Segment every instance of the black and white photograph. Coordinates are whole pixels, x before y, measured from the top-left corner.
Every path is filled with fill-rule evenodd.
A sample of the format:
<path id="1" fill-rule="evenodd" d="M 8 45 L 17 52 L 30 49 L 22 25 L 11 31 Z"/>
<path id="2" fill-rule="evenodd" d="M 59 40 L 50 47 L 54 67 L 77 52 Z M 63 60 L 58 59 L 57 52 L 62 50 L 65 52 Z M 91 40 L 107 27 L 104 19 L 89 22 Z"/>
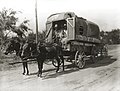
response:
<path id="1" fill-rule="evenodd" d="M 120 91 L 120 30 L 120 0 L 0 0 L 0 91 Z"/>

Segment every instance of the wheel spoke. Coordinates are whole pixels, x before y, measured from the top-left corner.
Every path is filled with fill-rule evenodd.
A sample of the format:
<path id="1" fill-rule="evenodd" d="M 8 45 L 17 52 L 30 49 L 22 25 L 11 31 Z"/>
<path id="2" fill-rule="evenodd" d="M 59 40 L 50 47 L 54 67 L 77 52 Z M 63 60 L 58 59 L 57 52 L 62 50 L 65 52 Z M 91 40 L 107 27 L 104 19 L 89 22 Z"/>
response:
<path id="1" fill-rule="evenodd" d="M 84 52 L 78 52 L 77 50 L 75 57 L 76 66 L 80 67 L 78 68 L 83 68 L 85 65 L 84 56 L 85 56 Z"/>

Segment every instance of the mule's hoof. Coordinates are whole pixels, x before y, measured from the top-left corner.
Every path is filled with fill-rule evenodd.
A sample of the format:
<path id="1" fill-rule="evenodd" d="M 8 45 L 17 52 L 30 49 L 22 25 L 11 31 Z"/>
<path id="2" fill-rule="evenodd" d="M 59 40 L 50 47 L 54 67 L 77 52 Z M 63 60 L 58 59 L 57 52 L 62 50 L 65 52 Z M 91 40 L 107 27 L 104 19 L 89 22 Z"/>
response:
<path id="1" fill-rule="evenodd" d="M 37 77 L 39 77 L 39 74 L 37 74 Z"/>
<path id="2" fill-rule="evenodd" d="M 29 75 L 29 73 L 25 74 L 28 75 Z"/>
<path id="3" fill-rule="evenodd" d="M 37 74 L 38 77 L 40 77 L 40 74 Z"/>
<path id="4" fill-rule="evenodd" d="M 40 78 L 42 78 L 42 75 L 40 75 Z"/>
<path id="5" fill-rule="evenodd" d="M 56 73 L 61 72 L 58 70 L 56 70 Z"/>
<path id="6" fill-rule="evenodd" d="M 40 74 L 36 75 L 41 78 L 42 78 L 42 75 Z"/>
<path id="7" fill-rule="evenodd" d="M 24 75 L 25 75 L 25 73 L 21 73 Z"/>

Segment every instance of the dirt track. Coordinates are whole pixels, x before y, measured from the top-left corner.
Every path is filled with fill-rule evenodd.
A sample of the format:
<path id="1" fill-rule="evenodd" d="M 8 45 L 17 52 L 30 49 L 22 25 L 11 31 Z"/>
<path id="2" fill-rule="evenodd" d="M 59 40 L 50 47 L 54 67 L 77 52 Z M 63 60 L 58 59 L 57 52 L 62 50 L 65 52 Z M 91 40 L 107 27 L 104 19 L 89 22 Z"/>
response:
<path id="1" fill-rule="evenodd" d="M 51 65 L 44 65 L 44 70 L 43 77 L 42 79 L 37 77 L 36 75 L 37 69 L 37 65 L 36 63 L 32 64 L 29 65 L 30 73 L 30 75 L 28 76 L 24 76 L 20 73 L 22 73 L 22 68 L 21 66 L 8 70 L 4 71 L 0 71 L 0 91 L 120 91 L 120 50 L 120 45 L 116 45 L 118 46 L 111 46 L 109 49 L 109 56 L 101 60 L 98 60 L 97 63 L 93 64 L 92 64 L 89 62 L 87 62 L 87 64 L 85 68 L 80 70 L 76 68 L 72 67 L 73 66 L 69 63 L 66 63 L 65 70 L 65 72 L 62 72 L 62 68 L 61 71 L 59 73 L 55 73 L 55 68 Z"/>

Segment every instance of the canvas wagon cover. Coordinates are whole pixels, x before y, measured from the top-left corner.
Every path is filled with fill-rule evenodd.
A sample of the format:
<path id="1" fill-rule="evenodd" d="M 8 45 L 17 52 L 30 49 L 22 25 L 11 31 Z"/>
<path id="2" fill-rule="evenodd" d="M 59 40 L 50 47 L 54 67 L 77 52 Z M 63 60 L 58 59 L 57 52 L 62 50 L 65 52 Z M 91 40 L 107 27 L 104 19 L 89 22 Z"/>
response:
<path id="1" fill-rule="evenodd" d="M 100 34 L 99 36 L 100 32 L 98 25 L 81 17 L 76 17 L 76 21 L 75 26 L 76 34 L 79 34 L 80 30 L 80 26 L 83 30 L 83 34 L 81 35 L 94 38 L 100 39 Z"/>
<path id="2" fill-rule="evenodd" d="M 50 15 L 47 19 L 47 23 L 48 22 L 56 21 L 66 19 L 68 18 L 73 17 L 76 15 L 72 12 L 65 12 L 61 13 L 58 13 Z"/>
<path id="3" fill-rule="evenodd" d="M 100 39 L 100 30 L 97 24 L 94 23 L 90 21 L 87 21 L 88 25 L 88 29 L 87 34 L 88 37 L 92 37 L 95 38 Z"/>
<path id="4" fill-rule="evenodd" d="M 88 41 L 88 42 L 100 43 L 100 40 L 99 39 L 100 39 L 100 31 L 98 25 L 92 22 L 87 20 L 83 18 L 85 18 L 77 17 L 77 15 L 75 15 L 75 13 L 71 12 L 56 13 L 56 14 L 53 14 L 49 16 L 47 19 L 47 22 L 46 22 L 46 30 L 47 30 L 46 37 L 47 38 L 47 41 L 52 42 L 52 31 L 53 31 L 53 22 L 56 22 L 56 21 L 66 20 L 67 22 L 69 22 L 67 25 L 67 29 L 69 33 L 68 32 L 69 36 L 68 36 L 68 40 L 72 39 L 72 40 L 76 40 L 77 39 L 77 40 L 81 40 L 81 41 Z M 73 21 L 73 23 L 75 24 L 75 27 L 73 26 L 74 29 L 68 28 L 71 27 L 71 24 L 73 24 L 70 22 L 70 20 Z M 83 28 L 83 34 L 80 33 L 80 27 L 82 27 Z M 72 35 L 74 34 L 74 36 L 72 36 L 72 38 L 70 36 L 71 36 L 71 33 Z M 69 25 L 69 23 L 71 23 L 70 26 L 68 26 Z M 69 38 L 70 37 L 70 38 Z"/>

